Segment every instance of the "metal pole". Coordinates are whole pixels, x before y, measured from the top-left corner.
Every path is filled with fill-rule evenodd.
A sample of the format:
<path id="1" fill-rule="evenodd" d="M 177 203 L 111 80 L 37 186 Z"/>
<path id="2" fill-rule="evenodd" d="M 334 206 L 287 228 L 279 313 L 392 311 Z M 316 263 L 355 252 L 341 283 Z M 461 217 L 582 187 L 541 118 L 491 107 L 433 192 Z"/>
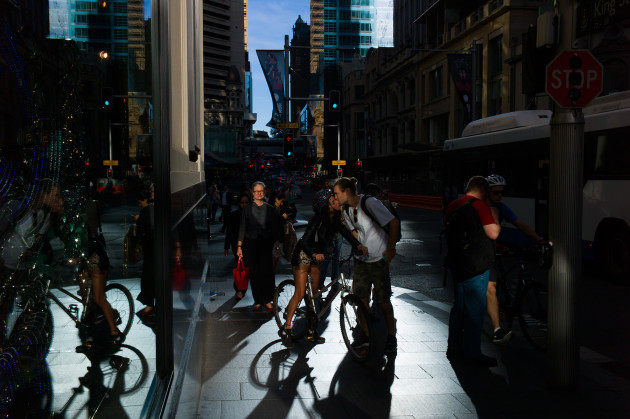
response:
<path id="1" fill-rule="evenodd" d="M 579 354 L 577 322 L 577 281 L 580 275 L 581 259 L 581 245 L 584 119 L 581 109 L 562 109 L 556 106 L 551 123 L 550 166 L 549 237 L 554 247 L 553 263 L 549 279 L 548 307 L 548 365 L 550 385 L 558 390 L 576 390 L 579 379 Z"/>
<path id="2" fill-rule="evenodd" d="M 341 160 L 340 154 L 341 144 L 340 125 L 340 121 L 338 121 L 337 128 L 337 138 L 338 142 L 337 147 L 337 160 Z M 342 167 L 339 165 L 337 165 L 337 174 L 339 178 L 339 169 Z"/>
<path id="3" fill-rule="evenodd" d="M 478 55 L 476 43 L 476 40 L 473 40 L 472 45 L 472 72 L 471 76 L 472 78 L 471 105 L 471 110 L 470 121 L 474 121 L 476 117 L 476 106 L 477 108 L 476 102 L 477 102 L 476 98 L 477 84 L 476 85 L 477 79 L 477 70 L 478 64 L 477 66 Z"/>
<path id="4" fill-rule="evenodd" d="M 112 128 L 111 130 L 112 124 L 108 114 L 108 133 L 109 153 L 109 160 L 112 161 L 113 159 L 113 153 L 112 134 Z M 109 169 L 112 170 L 112 179 L 113 177 L 113 165 L 109 164 Z"/>
<path id="5" fill-rule="evenodd" d="M 290 53 L 289 42 L 289 36 L 285 34 L 285 44 L 284 48 L 285 52 L 285 109 L 284 122 L 290 122 L 289 97 L 290 99 L 289 84 L 289 57 Z"/>
<path id="6" fill-rule="evenodd" d="M 577 389 L 579 382 L 579 354 L 577 322 L 577 283 L 581 270 L 581 246 L 584 133 L 584 117 L 581 109 L 567 109 L 555 106 L 551 124 L 550 153 L 549 224 L 549 237 L 554 246 L 553 264 L 550 273 L 548 291 L 548 377 L 550 386 L 556 390 L 573 391 Z M 567 20 L 562 26 L 560 50 L 570 50 L 572 46 L 572 29 L 575 25 L 571 21 L 573 2 L 569 0 L 558 1 L 560 15 Z"/>

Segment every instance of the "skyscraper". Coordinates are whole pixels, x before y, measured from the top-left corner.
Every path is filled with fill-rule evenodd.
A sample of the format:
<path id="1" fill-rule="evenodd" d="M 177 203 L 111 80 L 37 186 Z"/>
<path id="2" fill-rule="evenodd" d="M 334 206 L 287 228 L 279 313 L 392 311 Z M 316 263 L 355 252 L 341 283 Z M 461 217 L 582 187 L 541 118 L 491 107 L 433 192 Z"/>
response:
<path id="1" fill-rule="evenodd" d="M 324 67 L 342 62 L 352 62 L 354 55 L 364 57 L 369 49 L 373 47 L 393 47 L 393 0 L 362 0 L 358 1 L 342 0 L 323 0 L 323 23 Z"/>

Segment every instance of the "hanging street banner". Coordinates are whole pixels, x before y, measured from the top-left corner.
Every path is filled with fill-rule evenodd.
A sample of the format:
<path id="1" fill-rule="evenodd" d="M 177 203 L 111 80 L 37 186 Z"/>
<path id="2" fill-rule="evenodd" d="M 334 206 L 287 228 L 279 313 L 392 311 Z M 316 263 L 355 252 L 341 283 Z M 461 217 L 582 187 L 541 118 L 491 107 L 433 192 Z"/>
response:
<path id="1" fill-rule="evenodd" d="M 284 71 L 284 50 L 257 50 L 257 54 L 271 94 L 273 104 L 272 119 L 265 125 L 276 128 L 276 124 L 284 121 L 285 108 L 284 81 L 285 76 Z"/>
<path id="2" fill-rule="evenodd" d="M 450 72 L 457 92 L 464 109 L 464 126 L 472 120 L 472 54 L 448 54 L 448 63 Z"/>

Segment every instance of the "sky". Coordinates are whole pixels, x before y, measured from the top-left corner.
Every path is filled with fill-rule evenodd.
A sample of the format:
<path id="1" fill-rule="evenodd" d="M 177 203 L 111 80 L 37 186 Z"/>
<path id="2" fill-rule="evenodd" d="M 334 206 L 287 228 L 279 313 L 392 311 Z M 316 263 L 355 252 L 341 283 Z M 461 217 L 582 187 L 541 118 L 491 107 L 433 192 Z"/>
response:
<path id="1" fill-rule="evenodd" d="M 271 49 L 280 50 L 284 49 L 284 36 L 289 34 L 289 42 L 293 36 L 292 27 L 300 14 L 303 21 L 310 24 L 310 0 L 277 0 L 273 1 L 263 0 L 248 0 L 249 50 L 249 58 L 251 66 L 253 82 L 253 112 L 257 114 L 257 121 L 254 125 L 254 130 L 263 130 L 269 132 L 270 128 L 265 125 L 271 120 L 272 102 L 269 90 L 255 50 Z"/>

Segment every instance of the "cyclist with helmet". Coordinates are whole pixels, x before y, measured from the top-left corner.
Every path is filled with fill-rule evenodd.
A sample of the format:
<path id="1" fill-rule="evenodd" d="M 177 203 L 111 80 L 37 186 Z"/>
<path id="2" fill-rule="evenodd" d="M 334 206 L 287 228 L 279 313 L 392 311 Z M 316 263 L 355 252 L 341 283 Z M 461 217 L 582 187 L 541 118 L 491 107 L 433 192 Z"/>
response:
<path id="1" fill-rule="evenodd" d="M 501 200 L 507 183 L 501 175 L 493 174 L 486 178 L 490 187 L 487 200 L 489 206 L 497 208 L 500 224 L 504 221 L 512 224 L 537 243 L 546 243 L 546 241 L 540 236 L 529 226 L 517 217 L 515 213 Z M 500 327 L 498 300 L 496 294 L 496 273 L 492 269 L 487 292 L 487 310 L 494 330 L 493 335 L 493 343 L 499 343 L 504 342 L 510 339 L 512 332 L 507 332 Z"/>
<path id="2" fill-rule="evenodd" d="M 292 319 L 299 303 L 305 295 L 307 276 L 310 274 L 313 281 L 312 288 L 317 291 L 320 278 L 320 265 L 325 259 L 326 255 L 332 255 L 334 246 L 334 238 L 338 232 L 352 245 L 353 249 L 366 254 L 367 248 L 362 246 L 342 222 L 341 213 L 341 206 L 330 189 L 324 189 L 317 192 L 313 199 L 313 207 L 314 215 L 309 221 L 303 236 L 299 239 L 294 249 L 291 261 L 295 285 L 295 292 L 287 308 L 287 314 L 284 325 L 278 332 L 283 344 L 288 348 L 292 348 L 291 327 Z M 325 339 L 317 337 L 316 331 L 310 330 L 307 334 L 307 339 L 319 343 L 323 343 Z"/>

